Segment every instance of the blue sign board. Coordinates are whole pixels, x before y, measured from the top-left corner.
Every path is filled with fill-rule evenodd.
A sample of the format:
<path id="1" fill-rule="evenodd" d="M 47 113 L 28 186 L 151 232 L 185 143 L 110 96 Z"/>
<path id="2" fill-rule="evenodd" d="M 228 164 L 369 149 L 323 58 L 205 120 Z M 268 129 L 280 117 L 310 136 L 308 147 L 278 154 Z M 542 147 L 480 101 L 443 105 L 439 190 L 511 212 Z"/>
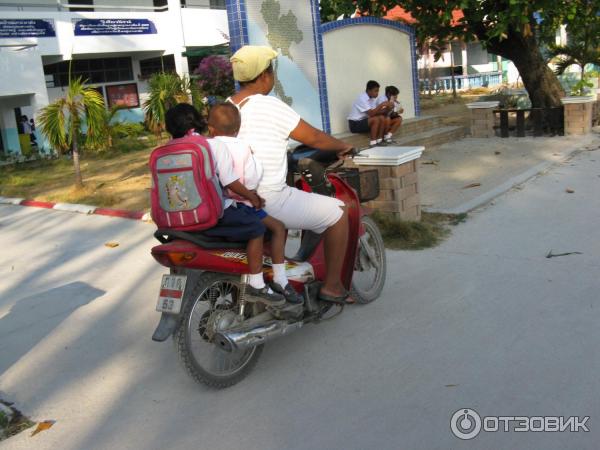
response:
<path id="1" fill-rule="evenodd" d="M 118 35 L 145 34 L 156 34 L 157 32 L 155 25 L 151 20 L 145 19 L 79 19 L 75 21 L 74 35 L 79 36 L 95 36 Z"/>
<path id="2" fill-rule="evenodd" d="M 56 34 L 53 20 L 37 19 L 0 19 L 0 38 L 21 38 L 44 37 L 55 37 Z"/>

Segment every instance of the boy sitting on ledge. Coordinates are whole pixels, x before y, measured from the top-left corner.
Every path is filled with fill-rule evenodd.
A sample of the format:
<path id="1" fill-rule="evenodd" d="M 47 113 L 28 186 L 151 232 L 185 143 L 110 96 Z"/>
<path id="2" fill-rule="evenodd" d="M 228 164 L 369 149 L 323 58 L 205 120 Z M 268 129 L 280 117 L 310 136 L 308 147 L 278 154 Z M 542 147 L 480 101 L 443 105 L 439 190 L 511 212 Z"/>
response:
<path id="1" fill-rule="evenodd" d="M 380 86 L 378 82 L 371 80 L 366 84 L 366 91 L 359 95 L 352 107 L 350 114 L 348 117 L 350 132 L 355 133 L 370 133 L 370 138 L 369 147 L 384 146 L 389 141 L 391 141 L 392 134 L 390 131 L 391 121 L 388 116 L 394 105 L 389 101 L 378 102 Z"/>

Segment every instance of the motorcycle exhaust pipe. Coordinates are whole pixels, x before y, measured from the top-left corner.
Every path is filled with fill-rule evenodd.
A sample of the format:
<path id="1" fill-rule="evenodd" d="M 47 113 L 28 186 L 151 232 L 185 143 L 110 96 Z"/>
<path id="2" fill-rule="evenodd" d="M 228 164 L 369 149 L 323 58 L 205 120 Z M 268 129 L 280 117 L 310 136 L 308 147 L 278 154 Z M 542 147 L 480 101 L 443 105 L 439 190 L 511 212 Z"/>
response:
<path id="1" fill-rule="evenodd" d="M 227 352 L 239 351 L 262 344 L 278 337 L 289 334 L 297 330 L 303 326 L 303 321 L 289 323 L 283 320 L 275 320 L 268 322 L 254 325 L 244 328 L 245 327 L 218 332 L 214 335 L 214 342 L 218 347 Z"/>

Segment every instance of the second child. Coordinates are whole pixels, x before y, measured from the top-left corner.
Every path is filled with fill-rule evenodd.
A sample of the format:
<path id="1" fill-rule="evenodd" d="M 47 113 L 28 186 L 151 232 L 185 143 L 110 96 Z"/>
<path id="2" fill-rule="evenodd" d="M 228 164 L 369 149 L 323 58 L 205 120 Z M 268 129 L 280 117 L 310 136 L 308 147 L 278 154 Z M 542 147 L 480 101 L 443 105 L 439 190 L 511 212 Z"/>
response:
<path id="1" fill-rule="evenodd" d="M 400 102 L 398 101 L 399 89 L 393 85 L 391 86 L 386 86 L 385 91 L 385 95 L 381 96 L 377 99 L 377 105 L 385 103 L 393 105 L 387 114 L 389 132 L 385 135 L 386 142 L 393 143 L 392 136 L 402 124 L 402 114 L 404 110 Z"/>
<path id="2" fill-rule="evenodd" d="M 226 145 L 231 155 L 233 162 L 233 168 L 240 181 L 248 190 L 252 191 L 256 189 L 261 179 L 263 171 L 261 164 L 255 159 L 249 146 L 237 136 L 241 123 L 241 117 L 236 106 L 228 102 L 217 104 L 210 109 L 208 117 L 208 123 L 209 135 L 216 140 Z M 301 298 L 290 284 L 286 275 L 284 254 L 286 238 L 286 231 L 283 223 L 269 215 L 262 209 L 255 209 L 249 201 L 233 192 L 228 192 L 229 196 L 238 202 L 238 208 L 244 208 L 261 220 L 261 221 L 271 233 L 271 254 L 273 273 L 272 289 L 276 292 L 283 295 L 289 303 L 302 303 Z"/>
<path id="3" fill-rule="evenodd" d="M 283 295 L 275 293 L 265 285 L 262 272 L 263 262 L 263 239 L 266 228 L 254 213 L 245 208 L 238 208 L 234 200 L 225 197 L 223 214 L 215 226 L 200 232 L 204 235 L 234 241 L 247 241 L 246 253 L 248 262 L 249 276 L 246 299 L 251 302 L 256 301 L 272 306 L 279 306 L 285 304 L 285 299 Z M 234 171 L 231 156 L 227 148 L 219 141 L 209 140 L 210 147 L 220 184 L 245 199 L 256 208 L 261 208 L 264 202 L 256 193 L 245 188 Z M 174 140 L 181 139 L 189 139 L 205 130 L 206 124 L 203 118 L 193 106 L 185 103 L 181 103 L 168 110 L 165 119 L 167 131 L 171 134 Z"/>

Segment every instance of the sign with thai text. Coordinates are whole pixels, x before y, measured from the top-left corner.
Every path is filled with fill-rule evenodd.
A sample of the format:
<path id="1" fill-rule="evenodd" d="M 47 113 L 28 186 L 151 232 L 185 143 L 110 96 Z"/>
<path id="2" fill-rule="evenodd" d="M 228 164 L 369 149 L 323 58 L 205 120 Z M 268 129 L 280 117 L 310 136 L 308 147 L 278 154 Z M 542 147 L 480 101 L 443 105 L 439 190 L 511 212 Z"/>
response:
<path id="1" fill-rule="evenodd" d="M 0 38 L 18 38 L 41 37 L 55 37 L 56 35 L 54 24 L 54 21 L 50 19 L 0 19 Z"/>
<path id="2" fill-rule="evenodd" d="M 118 35 L 147 34 L 157 34 L 156 25 L 151 20 L 145 19 L 76 19 L 74 22 L 74 34 L 77 36 L 95 36 Z"/>

